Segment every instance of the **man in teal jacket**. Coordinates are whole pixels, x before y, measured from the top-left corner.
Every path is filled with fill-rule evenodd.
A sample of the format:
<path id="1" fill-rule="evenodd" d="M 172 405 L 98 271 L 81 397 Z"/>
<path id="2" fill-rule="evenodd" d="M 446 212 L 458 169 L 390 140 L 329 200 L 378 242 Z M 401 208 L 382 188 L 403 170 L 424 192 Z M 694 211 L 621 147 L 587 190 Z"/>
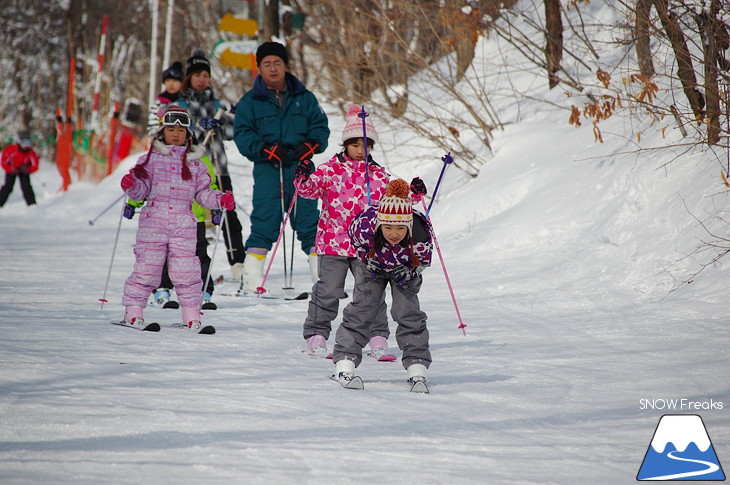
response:
<path id="1" fill-rule="evenodd" d="M 256 57 L 259 73 L 254 82 L 253 88 L 244 95 L 236 106 L 234 129 L 234 140 L 241 154 L 254 163 L 253 175 L 254 183 L 250 236 L 246 242 L 246 255 L 243 274 L 244 290 L 253 294 L 262 283 L 264 259 L 278 237 L 284 213 L 288 208 L 294 193 L 294 171 L 300 160 L 309 160 L 316 153 L 321 153 L 326 149 L 330 132 L 327 117 L 315 97 L 297 78 L 287 71 L 288 57 L 284 46 L 274 42 L 264 42 L 257 50 Z M 297 197 L 296 210 L 290 217 L 303 251 L 310 255 L 310 264 L 317 260 L 312 253 L 319 214 L 316 200 Z"/>

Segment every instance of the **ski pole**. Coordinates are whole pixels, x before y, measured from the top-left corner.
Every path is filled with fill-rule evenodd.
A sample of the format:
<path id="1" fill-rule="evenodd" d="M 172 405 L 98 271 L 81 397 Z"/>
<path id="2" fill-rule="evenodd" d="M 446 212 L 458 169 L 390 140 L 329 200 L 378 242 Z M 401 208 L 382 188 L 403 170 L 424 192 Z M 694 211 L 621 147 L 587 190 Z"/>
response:
<path id="1" fill-rule="evenodd" d="M 288 290 L 293 290 L 293 268 L 295 245 L 295 231 L 294 227 L 296 223 L 297 211 L 298 204 L 295 202 L 294 208 L 293 212 L 291 216 L 291 225 L 290 223 L 292 229 L 290 256 L 289 264 L 288 283 L 283 289 Z M 286 284 L 286 277 L 285 282 Z"/>
<path id="2" fill-rule="evenodd" d="M 284 193 L 283 170 L 283 162 L 279 162 L 280 186 L 280 195 L 281 209 L 282 217 L 284 217 L 285 211 Z M 287 265 L 286 242 L 286 237 L 284 233 L 283 240 L 283 252 L 284 256 L 283 260 L 284 264 L 284 269 L 285 287 L 288 286 L 287 281 Z M 286 222 L 284 219 L 283 225 L 286 226 Z M 293 197 L 293 202 L 295 199 Z"/>
<path id="3" fill-rule="evenodd" d="M 126 200 L 121 209 L 113 247 L 108 270 L 105 286 L 102 298 L 98 299 L 101 303 L 101 309 L 103 309 L 103 304 L 108 301 L 106 298 L 109 282 L 118 242 L 124 212 L 124 208 L 126 204 Z M 127 193 L 122 193 L 123 198 Z"/>
<path id="4" fill-rule="evenodd" d="M 443 256 L 432 224 L 431 223 L 430 231 L 433 242 L 438 254 L 440 262 L 450 294 L 459 322 L 458 328 L 462 330 L 464 336 L 466 334 L 466 329 L 467 325 L 463 322 L 453 288 L 449 276 Z M 424 209 L 426 209 L 425 201 L 421 201 L 423 205 Z M 426 216 L 430 223 L 427 209 Z"/>
<path id="5" fill-rule="evenodd" d="M 213 159 L 214 170 L 218 184 L 218 189 L 221 193 L 225 193 L 222 182 L 221 172 L 217 156 L 214 147 L 211 147 L 211 152 Z M 230 246 L 232 241 L 231 239 L 229 226 L 226 223 L 225 228 L 228 245 Z M 215 140 L 213 130 L 209 130 L 205 140 L 207 140 L 211 137 Z M 220 108 L 216 114 L 217 119 L 224 112 Z M 228 218 L 222 217 L 221 222 L 221 229 Z M 232 254 L 236 250 L 231 248 L 226 251 Z M 227 211 L 223 208 L 224 215 Z M 203 151 L 205 148 L 203 144 Z"/>
<path id="6" fill-rule="evenodd" d="M 276 253 L 283 234 L 285 230 L 288 219 L 297 199 L 298 191 L 295 185 L 295 190 L 290 204 L 283 221 L 281 230 L 276 242 L 270 258 L 262 281 L 261 286 L 256 289 L 257 293 L 259 296 L 266 291 L 264 287 L 266 281 L 268 276 Z"/>
<path id="7" fill-rule="evenodd" d="M 361 112 L 357 115 L 362 119 L 363 133 L 364 152 L 365 170 L 365 177 L 366 181 L 367 193 L 368 205 L 372 205 L 371 200 L 371 190 L 369 176 L 369 171 L 368 142 L 366 124 L 365 118 L 370 115 L 364 110 L 366 109 L 362 105 Z"/>
<path id="8" fill-rule="evenodd" d="M 123 193 L 107 207 L 100 212 L 94 219 L 88 221 L 88 225 L 93 225 L 99 218 L 109 210 L 123 198 L 125 197 L 125 193 Z"/>
<path id="9" fill-rule="evenodd" d="M 223 223 L 226 222 L 227 211 L 224 208 L 222 211 L 222 216 L 220 224 L 216 229 L 215 236 L 215 242 L 213 246 L 213 251 L 210 260 L 209 266 L 205 280 L 203 281 L 202 292 L 205 293 L 207 286 L 208 282 L 211 278 L 211 274 L 216 254 Z"/>
<path id="10" fill-rule="evenodd" d="M 443 166 L 435 188 L 431 198 L 431 201 L 426 211 L 426 217 L 430 215 L 431 208 L 436 199 L 436 195 L 440 186 L 446 167 L 453 162 L 453 158 L 449 152 L 448 154 L 443 157 L 442 156 Z"/>

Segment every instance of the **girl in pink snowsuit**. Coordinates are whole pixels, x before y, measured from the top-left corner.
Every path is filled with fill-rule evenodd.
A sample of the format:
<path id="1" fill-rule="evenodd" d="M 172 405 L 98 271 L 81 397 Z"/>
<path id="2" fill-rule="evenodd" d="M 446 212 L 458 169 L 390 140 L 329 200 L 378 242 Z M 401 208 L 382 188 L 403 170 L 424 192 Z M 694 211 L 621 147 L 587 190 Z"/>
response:
<path id="1" fill-rule="evenodd" d="M 303 326 L 303 336 L 307 343 L 308 352 L 312 355 L 326 355 L 326 342 L 332 330 L 332 321 L 337 317 L 340 299 L 343 295 L 345 282 L 348 272 L 353 272 L 357 254 L 347 231 L 354 218 L 370 203 L 377 203 L 384 194 L 389 180 L 389 174 L 369 156 L 369 161 L 365 161 L 362 119 L 358 117 L 361 108 L 353 104 L 348 110 L 345 127 L 341 138 L 343 149 L 329 160 L 315 168 L 310 160 L 302 161 L 295 171 L 295 183 L 300 197 L 323 200 L 315 242 L 314 252 L 318 255 L 317 281 L 313 287 L 306 320 Z M 386 305 L 384 300 L 371 327 L 371 350 L 386 355 L 389 334 Z M 370 152 L 378 139 L 378 134 L 370 118 L 366 118 L 367 141 Z"/>
<path id="2" fill-rule="evenodd" d="M 209 188 L 211 181 L 206 164 L 201 159 L 205 152 L 200 147 L 192 145 L 192 134 L 189 129 L 190 119 L 186 110 L 177 106 L 170 106 L 161 119 L 161 128 L 154 137 L 150 149 L 122 179 L 121 186 L 132 200 L 148 200 L 141 211 L 134 252 L 136 259 L 133 271 L 125 283 L 122 302 L 125 307 L 125 322 L 144 328 L 143 310 L 150 293 L 159 286 L 163 265 L 167 259 L 170 278 L 175 286 L 182 310 L 183 326 L 194 329 L 201 327 L 199 308 L 202 302 L 202 283 L 199 260 L 195 254 L 197 221 L 191 210 L 193 199 L 205 208 L 233 210 L 234 201 L 230 192 L 223 194 Z"/>

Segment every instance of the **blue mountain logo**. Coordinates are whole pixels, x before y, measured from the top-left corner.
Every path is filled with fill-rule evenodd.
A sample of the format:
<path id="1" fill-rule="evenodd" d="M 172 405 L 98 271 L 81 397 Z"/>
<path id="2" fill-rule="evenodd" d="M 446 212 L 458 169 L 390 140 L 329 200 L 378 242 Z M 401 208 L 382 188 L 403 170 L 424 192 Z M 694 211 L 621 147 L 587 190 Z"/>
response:
<path id="1" fill-rule="evenodd" d="M 683 480 L 724 481 L 726 478 L 701 417 L 697 415 L 664 415 L 660 419 L 637 476 L 637 480 L 642 481 L 647 480 L 658 481 Z"/>

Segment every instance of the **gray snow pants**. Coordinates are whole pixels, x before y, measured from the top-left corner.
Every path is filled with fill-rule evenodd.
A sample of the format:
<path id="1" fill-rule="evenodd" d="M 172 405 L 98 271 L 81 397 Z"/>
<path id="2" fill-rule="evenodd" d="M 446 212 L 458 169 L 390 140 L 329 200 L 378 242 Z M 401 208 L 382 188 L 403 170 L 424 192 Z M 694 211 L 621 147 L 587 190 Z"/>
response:
<path id="1" fill-rule="evenodd" d="M 307 339 L 314 335 L 322 335 L 328 340 L 332 329 L 332 322 L 337 317 L 340 299 L 344 292 L 345 283 L 348 271 L 355 273 L 355 267 L 358 258 L 333 255 L 318 255 L 318 282 L 313 286 L 306 319 L 303 326 L 303 338 Z M 378 336 L 388 338 L 390 334 L 388 326 L 387 313 L 387 306 L 385 302 L 385 296 L 384 291 L 377 312 L 371 323 L 369 337 Z"/>
<path id="2" fill-rule="evenodd" d="M 357 367 L 362 360 L 362 350 L 369 341 L 369 323 L 377 313 L 384 295 L 386 287 L 390 282 L 392 299 L 391 316 L 397 322 L 396 339 L 398 346 L 402 351 L 402 364 L 405 369 L 414 364 L 422 364 L 428 368 L 432 362 L 429 347 L 429 334 L 426 324 L 427 315 L 420 310 L 418 295 L 422 282 L 420 275 L 399 286 L 380 276 L 374 279 L 364 263 L 358 260 L 355 267 L 355 291 L 352 302 L 343 310 L 343 321 L 337 330 L 333 356 L 334 363 L 344 359 L 352 360 Z"/>

